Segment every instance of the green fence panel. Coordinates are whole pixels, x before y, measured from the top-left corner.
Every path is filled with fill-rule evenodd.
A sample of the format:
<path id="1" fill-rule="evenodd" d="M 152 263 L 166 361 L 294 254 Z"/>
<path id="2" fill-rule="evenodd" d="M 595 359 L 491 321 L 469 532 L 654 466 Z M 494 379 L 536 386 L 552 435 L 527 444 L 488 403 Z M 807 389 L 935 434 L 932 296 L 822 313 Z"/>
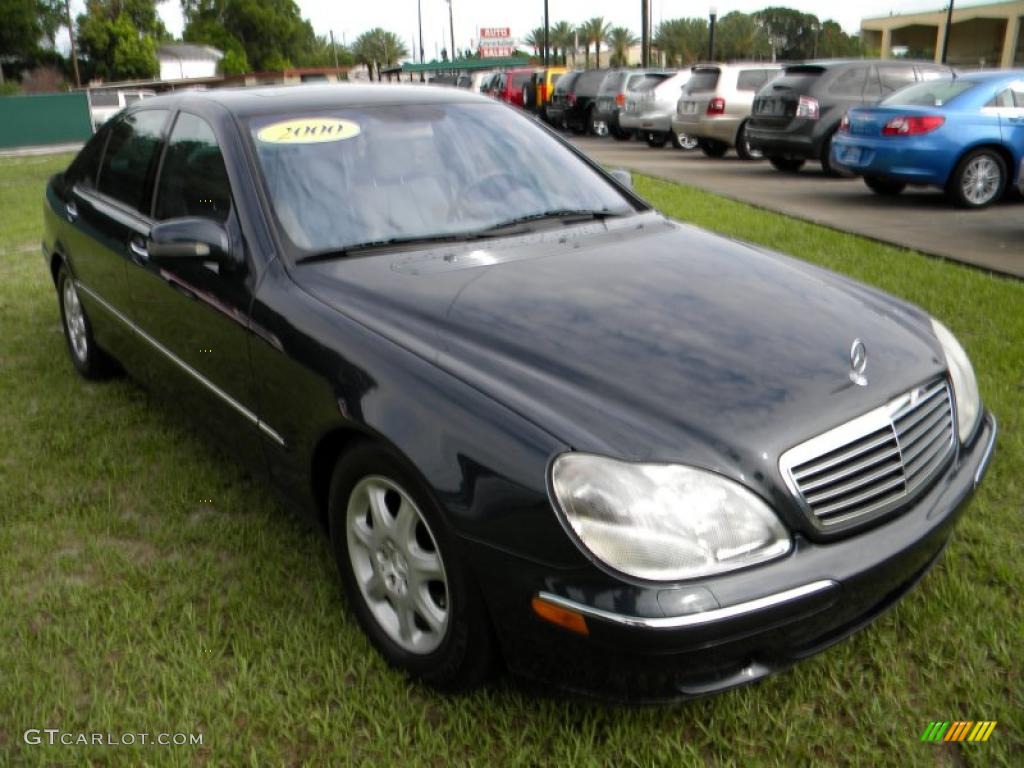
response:
<path id="1" fill-rule="evenodd" d="M 0 148 L 9 148 L 86 141 L 92 134 L 88 97 L 85 92 L 46 94 L 0 97 Z"/>

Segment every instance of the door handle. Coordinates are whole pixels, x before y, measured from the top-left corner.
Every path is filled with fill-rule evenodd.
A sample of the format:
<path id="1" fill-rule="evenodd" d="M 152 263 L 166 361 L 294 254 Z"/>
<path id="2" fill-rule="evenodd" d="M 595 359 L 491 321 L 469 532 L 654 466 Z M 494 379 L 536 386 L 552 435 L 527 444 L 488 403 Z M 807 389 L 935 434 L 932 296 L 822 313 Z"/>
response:
<path id="1" fill-rule="evenodd" d="M 129 249 L 133 256 L 133 259 L 138 263 L 143 263 L 149 261 L 149 256 L 148 251 L 144 243 L 141 239 L 136 237 L 131 239 L 129 242 Z"/>
<path id="2" fill-rule="evenodd" d="M 74 222 L 78 216 L 78 212 L 76 204 L 72 201 L 70 201 L 65 204 L 65 209 L 66 215 L 69 221 Z"/>

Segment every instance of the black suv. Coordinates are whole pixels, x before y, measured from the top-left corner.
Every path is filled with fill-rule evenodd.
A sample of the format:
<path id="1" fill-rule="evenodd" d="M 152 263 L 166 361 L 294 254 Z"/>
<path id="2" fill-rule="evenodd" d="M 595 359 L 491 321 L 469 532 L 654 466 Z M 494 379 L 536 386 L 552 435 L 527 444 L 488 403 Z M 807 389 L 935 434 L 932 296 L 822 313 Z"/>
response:
<path id="1" fill-rule="evenodd" d="M 577 70 L 565 73 L 556 82 L 554 89 L 546 107 L 544 118 L 552 125 L 560 128 L 565 126 L 565 113 L 568 107 L 568 99 L 576 79 L 581 75 L 582 71 Z"/>
<path id="2" fill-rule="evenodd" d="M 574 79 L 569 84 L 567 89 L 564 93 L 566 99 L 563 114 L 563 119 L 566 127 L 576 134 L 591 133 L 597 133 L 594 124 L 601 121 L 597 117 L 597 95 L 604 80 L 608 73 L 607 69 L 583 71 Z"/>
<path id="3" fill-rule="evenodd" d="M 948 67 L 925 62 L 905 61 L 873 61 L 858 60 L 807 62 L 786 67 L 782 76 L 770 82 L 758 92 L 746 130 L 750 146 L 761 151 L 778 170 L 793 172 L 799 170 L 807 160 L 817 160 L 827 174 L 834 174 L 830 161 L 831 142 L 844 114 L 851 107 L 874 104 L 895 91 L 919 80 L 948 75 L 951 71 Z"/>

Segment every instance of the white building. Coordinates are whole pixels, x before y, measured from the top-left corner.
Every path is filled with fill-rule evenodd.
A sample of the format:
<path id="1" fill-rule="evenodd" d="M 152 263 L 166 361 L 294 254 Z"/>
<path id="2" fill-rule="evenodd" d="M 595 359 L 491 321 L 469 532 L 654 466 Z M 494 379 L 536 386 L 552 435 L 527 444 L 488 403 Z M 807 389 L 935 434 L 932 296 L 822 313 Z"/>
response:
<path id="1" fill-rule="evenodd" d="M 219 60 L 223 58 L 223 52 L 211 46 L 180 43 L 159 45 L 157 52 L 160 80 L 181 80 L 193 78 L 206 78 L 215 76 Z"/>

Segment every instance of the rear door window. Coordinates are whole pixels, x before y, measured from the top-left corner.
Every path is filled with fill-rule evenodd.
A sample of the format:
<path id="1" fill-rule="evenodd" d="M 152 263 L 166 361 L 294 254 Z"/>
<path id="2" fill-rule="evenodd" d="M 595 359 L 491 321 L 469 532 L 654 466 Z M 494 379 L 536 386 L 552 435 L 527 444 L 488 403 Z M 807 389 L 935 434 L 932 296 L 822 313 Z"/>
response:
<path id="1" fill-rule="evenodd" d="M 178 116 L 170 135 L 160 172 L 156 195 L 155 218 L 159 220 L 182 217 L 197 217 L 208 218 L 223 223 L 227 219 L 231 206 L 230 186 L 224 160 L 213 130 L 205 120 L 183 111 Z"/>
<path id="2" fill-rule="evenodd" d="M 748 69 L 739 71 L 737 79 L 737 90 L 755 92 L 761 88 L 768 79 L 768 70 L 760 69 Z"/>
<path id="3" fill-rule="evenodd" d="M 854 66 L 846 69 L 836 76 L 829 87 L 829 93 L 836 96 L 851 98 L 860 98 L 864 95 L 868 68 L 861 66 Z"/>
<path id="4" fill-rule="evenodd" d="M 169 115 L 168 110 L 143 110 L 125 115 L 112 127 L 99 177 L 98 191 L 137 211 L 147 211 L 149 194 L 157 153 L 162 137 L 162 132 Z"/>

